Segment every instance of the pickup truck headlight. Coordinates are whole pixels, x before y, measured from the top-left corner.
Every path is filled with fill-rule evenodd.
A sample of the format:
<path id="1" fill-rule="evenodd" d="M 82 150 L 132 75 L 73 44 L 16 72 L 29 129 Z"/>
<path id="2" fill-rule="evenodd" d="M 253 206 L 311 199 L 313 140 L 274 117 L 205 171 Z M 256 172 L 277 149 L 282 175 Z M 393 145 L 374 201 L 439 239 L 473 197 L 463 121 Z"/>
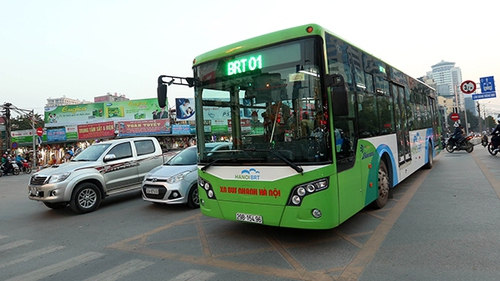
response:
<path id="1" fill-rule="evenodd" d="M 65 180 L 69 177 L 71 173 L 69 172 L 62 174 L 54 174 L 49 177 L 47 181 L 47 183 L 54 183 L 61 182 Z"/>

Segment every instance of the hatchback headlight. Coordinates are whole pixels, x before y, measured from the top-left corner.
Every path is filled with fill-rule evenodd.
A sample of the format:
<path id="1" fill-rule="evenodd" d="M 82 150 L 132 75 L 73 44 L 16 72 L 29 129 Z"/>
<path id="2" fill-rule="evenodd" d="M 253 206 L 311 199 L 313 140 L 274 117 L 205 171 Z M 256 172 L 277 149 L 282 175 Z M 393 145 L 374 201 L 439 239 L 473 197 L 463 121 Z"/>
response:
<path id="1" fill-rule="evenodd" d="M 183 181 L 186 176 L 190 173 L 190 171 L 186 171 L 181 173 L 180 173 L 170 177 L 166 179 L 166 182 L 170 184 L 179 182 Z"/>
<path id="2" fill-rule="evenodd" d="M 54 183 L 61 182 L 65 180 L 70 176 L 71 172 L 66 172 L 68 173 L 58 174 L 54 174 L 49 177 L 46 182 L 49 183 Z"/>

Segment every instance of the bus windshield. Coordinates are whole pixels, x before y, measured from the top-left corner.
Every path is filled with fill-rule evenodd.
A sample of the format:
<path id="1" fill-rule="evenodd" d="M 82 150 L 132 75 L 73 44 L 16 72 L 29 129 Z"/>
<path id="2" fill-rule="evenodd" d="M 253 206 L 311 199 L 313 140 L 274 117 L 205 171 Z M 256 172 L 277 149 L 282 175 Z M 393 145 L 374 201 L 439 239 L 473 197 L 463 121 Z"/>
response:
<path id="1" fill-rule="evenodd" d="M 194 67 L 194 73 L 200 84 L 195 90 L 197 107 L 196 114 L 197 128 L 204 128 L 197 131 L 199 159 L 200 163 L 219 163 L 240 165 L 244 163 L 271 163 L 281 165 L 295 165 L 331 161 L 331 152 L 328 144 L 330 136 L 328 132 L 326 98 L 321 87 L 320 79 L 322 71 L 321 50 L 321 41 L 316 38 L 307 38 L 232 56 L 202 64 Z M 232 149 L 214 153 L 205 147 L 210 142 L 232 142 Z"/>

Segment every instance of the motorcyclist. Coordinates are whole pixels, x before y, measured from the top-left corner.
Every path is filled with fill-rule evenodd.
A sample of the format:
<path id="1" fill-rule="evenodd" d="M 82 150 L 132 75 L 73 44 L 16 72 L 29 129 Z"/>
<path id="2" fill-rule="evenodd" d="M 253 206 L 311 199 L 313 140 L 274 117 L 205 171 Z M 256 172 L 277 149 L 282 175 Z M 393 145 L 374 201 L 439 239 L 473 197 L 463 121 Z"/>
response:
<path id="1" fill-rule="evenodd" d="M 13 170 L 12 164 L 9 162 L 11 161 L 10 156 L 6 155 L 8 154 L 3 154 L 2 159 L 2 163 L 4 175 L 6 175 Z"/>
<path id="2" fill-rule="evenodd" d="M 463 127 L 457 122 L 455 122 L 454 125 L 455 129 L 453 134 L 452 137 L 453 142 L 454 140 L 454 145 L 453 149 L 456 149 L 458 145 L 459 147 L 465 138 L 463 136 Z"/>
<path id="3" fill-rule="evenodd" d="M 15 159 L 15 160 L 17 164 L 19 168 L 20 166 L 20 168 L 23 167 L 23 162 L 26 160 L 20 155 L 22 154 L 18 154 Z"/>
<path id="4" fill-rule="evenodd" d="M 494 152 L 499 152 L 500 150 L 498 147 L 498 146 L 500 142 L 500 116 L 498 116 L 496 121 L 497 121 L 498 124 L 497 125 L 493 130 L 491 134 L 492 135 L 491 139 L 492 145 L 493 143 Z"/>
<path id="5" fill-rule="evenodd" d="M 486 131 L 483 131 L 482 134 L 481 142 L 484 147 L 486 147 L 488 145 L 489 141 Z"/>

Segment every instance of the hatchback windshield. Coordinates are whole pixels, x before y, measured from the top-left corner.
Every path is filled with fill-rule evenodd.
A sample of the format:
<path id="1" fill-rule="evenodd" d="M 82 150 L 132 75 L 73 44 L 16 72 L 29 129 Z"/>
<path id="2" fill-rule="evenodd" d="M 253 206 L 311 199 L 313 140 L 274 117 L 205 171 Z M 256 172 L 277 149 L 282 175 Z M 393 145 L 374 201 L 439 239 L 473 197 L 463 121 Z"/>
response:
<path id="1" fill-rule="evenodd" d="M 171 165 L 169 166 L 178 165 L 196 165 L 197 163 L 197 152 L 196 147 L 190 147 L 183 150 L 174 156 L 165 163 L 165 165 Z"/>

